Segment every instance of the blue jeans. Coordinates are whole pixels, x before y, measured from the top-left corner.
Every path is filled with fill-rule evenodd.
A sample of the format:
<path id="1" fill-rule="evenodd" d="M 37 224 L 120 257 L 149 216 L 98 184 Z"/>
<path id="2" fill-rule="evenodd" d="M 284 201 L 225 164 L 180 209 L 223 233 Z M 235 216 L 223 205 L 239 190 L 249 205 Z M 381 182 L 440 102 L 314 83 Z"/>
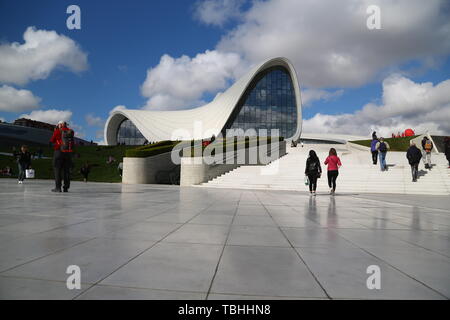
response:
<path id="1" fill-rule="evenodd" d="M 380 167 L 382 171 L 386 169 L 386 163 L 385 159 L 386 157 L 386 152 L 379 152 L 379 157 Z"/>
<path id="2" fill-rule="evenodd" d="M 24 163 L 18 163 L 18 171 L 19 169 L 18 180 L 20 181 L 24 181 L 25 177 L 25 171 L 28 166 Z"/>

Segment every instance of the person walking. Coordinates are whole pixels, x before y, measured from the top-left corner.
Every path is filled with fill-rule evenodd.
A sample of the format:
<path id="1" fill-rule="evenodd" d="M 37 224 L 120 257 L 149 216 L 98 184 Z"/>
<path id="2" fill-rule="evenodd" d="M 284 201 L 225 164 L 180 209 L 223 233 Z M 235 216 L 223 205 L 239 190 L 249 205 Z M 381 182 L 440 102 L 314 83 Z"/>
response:
<path id="1" fill-rule="evenodd" d="M 118 169 L 120 177 L 122 177 L 123 171 L 123 162 L 120 162 L 118 165 Z"/>
<path id="2" fill-rule="evenodd" d="M 371 142 L 371 150 L 373 166 L 377 164 L 378 154 L 378 149 L 377 151 L 376 146 L 379 141 L 375 134 L 375 136 Z"/>
<path id="3" fill-rule="evenodd" d="M 316 194 L 317 183 L 317 179 L 320 178 L 322 171 L 319 158 L 314 150 L 310 150 L 309 155 L 306 162 L 305 173 L 308 177 L 309 181 L 309 188 L 310 194 L 315 196 Z"/>
<path id="4" fill-rule="evenodd" d="M 422 152 L 425 168 L 431 170 L 431 152 L 434 146 L 433 145 L 432 141 L 425 136 L 422 140 Z"/>
<path id="5" fill-rule="evenodd" d="M 84 182 L 87 182 L 91 167 L 87 161 L 86 161 L 84 165 L 80 168 L 80 174 L 83 176 Z"/>
<path id="6" fill-rule="evenodd" d="M 422 154 L 419 148 L 418 149 L 416 145 L 411 139 L 410 146 L 407 151 L 406 156 L 411 167 L 412 179 L 413 182 L 416 182 L 418 177 L 418 168 L 420 161 L 422 157 Z"/>
<path id="7" fill-rule="evenodd" d="M 387 171 L 388 169 L 386 163 L 386 156 L 387 152 L 390 148 L 389 144 L 386 141 L 385 142 L 383 137 L 380 137 L 379 142 L 377 142 L 376 147 L 376 149 L 379 153 L 379 158 L 381 171 Z"/>
<path id="8" fill-rule="evenodd" d="M 446 137 L 444 141 L 445 145 L 444 152 L 446 156 L 446 158 L 448 162 L 448 167 L 450 170 L 450 137 Z"/>
<path id="9" fill-rule="evenodd" d="M 70 187 L 70 172 L 72 165 L 72 160 L 71 156 L 73 151 L 74 141 L 74 134 L 73 130 L 67 127 L 67 123 L 64 121 L 59 121 L 57 126 L 54 131 L 53 135 L 49 141 L 54 144 L 54 152 L 53 163 L 55 178 L 55 188 L 50 191 L 55 192 L 61 192 L 62 180 L 64 181 L 63 190 L 66 193 Z"/>
<path id="10" fill-rule="evenodd" d="M 342 166 L 341 162 L 339 158 L 335 149 L 336 148 L 331 148 L 329 152 L 329 156 L 328 156 L 323 164 L 328 165 L 327 170 L 328 184 L 330 188 L 330 194 L 333 195 L 335 194 L 336 186 L 336 180 L 339 174 L 339 167 Z"/>
<path id="11" fill-rule="evenodd" d="M 15 154 L 17 160 L 19 173 L 18 176 L 18 184 L 22 184 L 25 179 L 26 175 L 25 174 L 26 169 L 30 168 L 31 162 L 31 154 L 28 150 L 28 148 L 26 145 L 22 145 L 20 150 L 19 152 Z"/>

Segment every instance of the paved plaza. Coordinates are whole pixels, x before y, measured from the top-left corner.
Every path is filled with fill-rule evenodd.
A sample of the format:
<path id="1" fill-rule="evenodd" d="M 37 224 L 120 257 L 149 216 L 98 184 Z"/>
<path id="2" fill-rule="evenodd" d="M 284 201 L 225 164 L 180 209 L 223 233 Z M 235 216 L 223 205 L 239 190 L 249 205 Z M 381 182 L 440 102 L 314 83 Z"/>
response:
<path id="1" fill-rule="evenodd" d="M 148 185 L 130 185 L 74 182 L 69 193 L 51 194 L 52 181 L 27 181 L 23 186 L 10 179 L 0 179 L 0 299 L 449 299 L 450 292 L 450 198 L 446 196 L 424 196 L 352 194 L 338 194 L 334 197 L 324 193 L 311 198 L 306 192 L 249 190 Z M 66 268 L 76 264 L 81 270 L 81 289 L 68 290 Z M 366 283 L 368 277 L 367 268 L 373 265 L 380 267 L 381 288 L 369 290 Z"/>

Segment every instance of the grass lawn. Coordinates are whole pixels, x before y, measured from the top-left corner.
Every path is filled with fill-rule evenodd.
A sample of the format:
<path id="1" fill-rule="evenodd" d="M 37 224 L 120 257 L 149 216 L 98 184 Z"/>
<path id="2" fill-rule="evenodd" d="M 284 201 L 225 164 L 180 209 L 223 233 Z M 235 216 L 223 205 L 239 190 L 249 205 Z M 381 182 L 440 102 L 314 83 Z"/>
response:
<path id="1" fill-rule="evenodd" d="M 390 138 L 385 138 L 385 140 L 389 145 L 390 147 L 390 151 L 407 151 L 410 145 L 410 140 L 418 136 L 413 136 L 411 137 Z M 350 142 L 364 146 L 369 147 L 370 147 L 371 143 L 372 140 L 359 140 L 355 141 L 350 141 Z"/>
<path id="2" fill-rule="evenodd" d="M 88 179 L 89 181 L 106 182 L 122 182 L 117 168 L 118 164 L 122 161 L 127 149 L 136 148 L 136 146 L 97 146 L 77 146 L 74 153 L 79 154 L 79 157 L 73 157 L 74 167 L 72 174 L 72 180 L 77 181 L 82 181 L 83 179 L 80 173 L 81 166 L 87 161 L 92 167 Z M 35 170 L 37 179 L 54 179 L 52 163 L 52 159 L 37 159 L 32 161 L 31 165 Z M 18 171 L 17 164 L 15 160 L 12 156 L 0 155 L 0 168 L 7 166 L 11 167 L 13 171 L 13 177 L 17 177 Z M 53 149 L 48 146 L 42 147 L 45 157 L 52 157 L 53 153 Z M 7 147 L 1 146 L 0 152 L 6 152 L 11 153 L 11 147 Z M 36 152 L 40 146 L 29 146 L 30 153 Z M 109 156 L 114 157 L 116 161 L 111 164 L 106 163 Z"/>

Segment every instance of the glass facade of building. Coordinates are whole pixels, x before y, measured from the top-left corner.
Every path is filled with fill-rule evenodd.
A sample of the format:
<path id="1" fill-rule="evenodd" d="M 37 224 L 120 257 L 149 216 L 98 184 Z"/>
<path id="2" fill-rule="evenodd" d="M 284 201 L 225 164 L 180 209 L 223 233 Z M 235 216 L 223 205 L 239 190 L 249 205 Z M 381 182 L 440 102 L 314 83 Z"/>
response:
<path id="1" fill-rule="evenodd" d="M 279 129 L 279 135 L 285 138 L 290 138 L 295 134 L 297 127 L 297 108 L 293 84 L 288 70 L 282 67 L 274 67 L 268 69 L 257 76 L 246 91 L 232 115 L 226 128 L 247 130 L 250 129 L 255 129 L 258 134 L 258 129 L 267 129 L 268 135 L 272 135 L 269 129 Z"/>
<path id="2" fill-rule="evenodd" d="M 117 144 L 134 145 L 143 145 L 146 140 L 146 139 L 137 128 L 130 120 L 126 119 L 120 125 L 117 131 Z"/>

